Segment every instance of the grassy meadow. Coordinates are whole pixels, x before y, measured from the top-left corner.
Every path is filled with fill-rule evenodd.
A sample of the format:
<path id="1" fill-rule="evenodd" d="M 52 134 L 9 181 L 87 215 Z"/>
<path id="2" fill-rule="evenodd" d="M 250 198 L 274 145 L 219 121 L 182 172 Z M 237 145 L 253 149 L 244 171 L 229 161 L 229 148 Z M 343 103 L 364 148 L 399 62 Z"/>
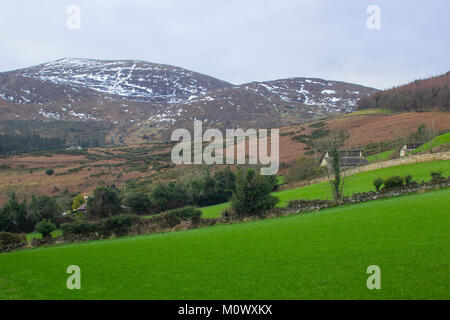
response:
<path id="1" fill-rule="evenodd" d="M 147 235 L 24 250 L 0 255 L 0 299 L 301 299 L 449 299 L 448 276 L 449 261 L 450 189 L 369 202 L 356 205 L 339 207 L 318 212 L 230 225 L 222 225 L 181 232 Z M 66 267 L 77 264 L 81 269 L 81 290 L 67 290 L 66 285 Z M 368 290 L 366 268 L 371 265 L 378 265 L 381 269 L 381 290 Z"/>
<path id="2" fill-rule="evenodd" d="M 390 150 L 366 157 L 366 158 L 369 162 L 370 163 L 381 161 L 385 161 L 390 159 L 392 155 L 396 153 L 397 151 L 394 149 L 392 149 Z"/>
<path id="3" fill-rule="evenodd" d="M 446 144 L 450 143 L 450 132 L 445 134 L 444 134 L 434 138 L 434 139 L 426 143 L 420 147 L 411 152 L 411 154 L 423 152 L 430 150 L 432 147 L 435 148 L 444 144 Z"/>

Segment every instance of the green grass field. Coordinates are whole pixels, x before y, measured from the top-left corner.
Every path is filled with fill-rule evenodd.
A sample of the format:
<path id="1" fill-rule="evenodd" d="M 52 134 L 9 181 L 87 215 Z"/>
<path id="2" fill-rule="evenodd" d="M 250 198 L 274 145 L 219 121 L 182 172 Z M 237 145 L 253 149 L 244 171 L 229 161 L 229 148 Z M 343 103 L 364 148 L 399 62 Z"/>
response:
<path id="1" fill-rule="evenodd" d="M 335 208 L 319 212 L 231 225 L 223 225 L 187 231 L 115 239 L 20 251 L 0 255 L 0 299 L 306 299 L 450 299 L 448 276 L 449 266 L 450 190 L 437 191 Z M 81 269 L 81 290 L 70 291 L 66 287 L 66 267 L 77 264 Z M 381 269 L 381 290 L 367 290 L 367 267 L 371 265 L 378 265 Z"/>
<path id="2" fill-rule="evenodd" d="M 450 176 L 450 161 L 436 161 L 434 162 L 426 162 L 403 165 L 385 168 L 361 173 L 346 177 L 344 188 L 344 194 L 349 196 L 355 193 L 364 192 L 374 190 L 373 182 L 376 178 L 380 177 L 384 179 L 390 176 L 397 175 L 404 176 L 411 173 L 413 180 L 418 182 L 431 180 L 430 171 L 442 170 L 444 176 Z M 288 205 L 289 201 L 300 199 L 332 199 L 329 182 L 323 182 L 317 184 L 273 193 L 273 195 L 278 197 L 280 201 L 278 207 L 284 207 Z M 229 203 L 205 207 L 201 209 L 205 218 L 219 217 L 222 211 L 230 206 Z"/>
<path id="3" fill-rule="evenodd" d="M 390 158 L 396 151 L 395 149 L 393 149 L 380 153 L 374 155 L 368 156 L 366 158 L 369 162 L 370 163 L 381 161 L 389 160 Z"/>
<path id="4" fill-rule="evenodd" d="M 431 147 L 435 148 L 444 144 L 449 143 L 450 143 L 450 133 L 447 133 L 436 137 L 430 142 L 425 143 L 425 144 L 411 152 L 411 154 L 428 151 L 429 149 L 430 151 Z"/>

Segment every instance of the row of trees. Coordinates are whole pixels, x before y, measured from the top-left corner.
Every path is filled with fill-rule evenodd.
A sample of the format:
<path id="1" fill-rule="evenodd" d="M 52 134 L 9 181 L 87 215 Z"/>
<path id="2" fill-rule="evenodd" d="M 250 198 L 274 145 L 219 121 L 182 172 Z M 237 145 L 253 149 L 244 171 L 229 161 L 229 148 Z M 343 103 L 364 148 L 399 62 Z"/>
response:
<path id="1" fill-rule="evenodd" d="M 123 195 L 116 187 L 98 186 L 87 202 L 87 216 L 94 218 L 101 218 L 117 214 L 123 210 L 123 205 L 129 208 L 132 213 L 139 214 L 148 214 L 161 212 L 190 205 L 203 206 L 221 203 L 228 201 L 235 189 L 236 185 L 236 175 L 228 168 L 218 171 L 211 175 L 209 170 L 202 176 L 195 177 L 184 182 L 157 183 L 149 192 L 134 190 Z M 80 195 L 74 198 L 72 209 L 76 209 L 85 202 Z"/>
<path id="2" fill-rule="evenodd" d="M 190 205 L 202 206 L 221 203 L 231 200 L 233 210 L 238 216 L 259 214 L 275 206 L 279 200 L 270 195 L 277 185 L 276 176 L 263 176 L 251 168 L 245 171 L 239 170 L 235 174 L 228 168 L 217 172 L 212 176 L 207 172 L 205 176 L 192 179 L 185 183 L 178 183 L 158 184 L 148 194 L 143 192 L 134 192 L 125 197 L 124 203 L 133 214 L 143 214 L 156 213 Z M 123 209 L 119 191 L 113 187 L 98 186 L 94 192 L 93 196 L 87 200 L 87 217 L 92 218 L 102 218 L 119 214 Z"/>
<path id="3" fill-rule="evenodd" d="M 61 211 L 55 199 L 44 195 L 37 198 L 33 196 L 29 205 L 27 204 L 26 200 L 19 202 L 15 194 L 12 194 L 9 200 L 0 210 L 0 231 L 19 233 L 25 233 L 34 231 L 37 224 L 44 220 L 44 219 L 57 225 L 61 224 Z"/>
<path id="4" fill-rule="evenodd" d="M 156 213 L 189 205 L 204 206 L 216 204 L 225 202 L 229 200 L 236 186 L 236 176 L 234 172 L 227 168 L 217 171 L 212 176 L 208 168 L 204 175 L 195 177 L 183 182 L 170 182 L 165 184 L 159 183 L 152 188 L 150 192 L 134 192 L 129 194 L 124 197 L 124 204 L 130 208 L 132 212 L 143 214 L 151 212 Z"/>
<path id="5" fill-rule="evenodd" d="M 450 77 L 450 72 L 441 76 L 423 80 L 418 80 L 403 86 L 376 93 L 368 97 L 364 97 L 359 101 L 358 105 L 360 109 L 375 108 L 385 108 L 400 112 L 409 111 L 428 111 L 433 108 L 436 108 L 445 111 L 450 111 L 450 91 L 449 87 Z"/>
<path id="6" fill-rule="evenodd" d="M 0 154 L 3 154 L 11 152 L 30 152 L 38 150 L 47 150 L 58 149 L 62 148 L 66 146 L 66 140 L 62 138 L 55 137 L 55 138 L 44 137 L 37 134 L 28 134 L 24 135 L 10 134 L 0 134 Z"/>
<path id="7" fill-rule="evenodd" d="M 184 183 L 177 183 L 157 184 L 149 193 L 139 192 L 133 192 L 124 197 L 115 186 L 98 186 L 91 197 L 87 201 L 87 210 L 85 218 L 92 219 L 100 219 L 118 215 L 127 209 L 134 214 L 150 214 L 185 207 L 190 205 L 201 206 L 226 202 L 230 199 L 235 213 L 241 216 L 259 214 L 275 205 L 279 200 L 269 195 L 277 185 L 276 176 L 261 176 L 258 171 L 251 169 L 246 171 L 238 170 L 236 174 L 227 168 L 211 175 L 208 170 L 204 176 L 191 179 Z M 37 198 L 33 196 L 29 205 L 26 200 L 20 202 L 14 193 L 10 199 L 0 210 L 0 231 L 19 233 L 27 233 L 38 229 L 47 230 L 54 229 L 53 225 L 59 227 L 63 220 L 62 211 L 55 199 L 47 196 L 41 196 Z M 73 200 L 72 209 L 76 209 L 84 203 L 84 198 L 79 194 Z"/>

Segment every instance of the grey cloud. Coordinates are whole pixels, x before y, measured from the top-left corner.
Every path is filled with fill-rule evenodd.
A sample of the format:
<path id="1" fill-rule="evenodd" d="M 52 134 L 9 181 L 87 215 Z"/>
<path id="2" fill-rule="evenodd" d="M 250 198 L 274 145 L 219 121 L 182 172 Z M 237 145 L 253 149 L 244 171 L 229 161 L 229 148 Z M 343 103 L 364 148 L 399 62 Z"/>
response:
<path id="1" fill-rule="evenodd" d="M 2 42 L 0 53 L 0 70 L 5 71 L 67 57 L 77 57 L 107 59 L 136 59 L 176 65 L 235 83 L 299 76 L 316 77 L 354 82 L 379 88 L 386 88 L 419 78 L 444 73 L 450 69 L 448 60 L 450 23 L 447 18 L 450 7 L 448 0 L 433 0 L 425 2 L 400 0 L 350 0 L 346 1 L 320 0 L 233 0 L 229 1 L 207 0 L 153 0 L 149 1 L 89 0 L 46 0 L 42 1 L 4 0 L 0 4 L 0 35 Z M 82 26 L 80 31 L 69 31 L 66 27 L 66 7 L 72 4 L 80 5 L 82 12 Z M 366 28 L 366 8 L 371 4 L 380 5 L 382 12 L 382 29 L 374 31 Z"/>

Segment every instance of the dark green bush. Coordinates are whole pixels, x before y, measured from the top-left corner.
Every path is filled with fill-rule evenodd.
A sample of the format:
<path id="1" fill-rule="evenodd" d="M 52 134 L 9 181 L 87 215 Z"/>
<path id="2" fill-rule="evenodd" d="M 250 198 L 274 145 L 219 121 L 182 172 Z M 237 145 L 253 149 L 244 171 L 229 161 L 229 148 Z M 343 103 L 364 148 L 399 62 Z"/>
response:
<path id="1" fill-rule="evenodd" d="M 88 222 L 79 220 L 72 223 L 71 224 L 67 223 L 61 225 L 61 229 L 62 229 L 64 235 L 86 235 L 91 234 L 97 232 L 99 232 L 100 228 L 99 229 L 99 224 L 95 222 Z"/>
<path id="2" fill-rule="evenodd" d="M 49 176 L 54 174 L 54 170 L 52 169 L 48 169 L 47 171 L 46 169 L 46 174 L 49 175 Z"/>
<path id="3" fill-rule="evenodd" d="M 51 232 L 55 231 L 56 229 L 56 227 L 51 221 L 44 219 L 36 225 L 36 230 L 40 233 L 41 233 L 44 238 L 49 237 L 51 237 Z"/>
<path id="4" fill-rule="evenodd" d="M 87 215 L 90 217 L 94 217 L 101 218 L 108 217 L 111 215 L 116 215 L 120 213 L 121 207 L 121 201 L 118 196 L 117 191 L 114 187 L 98 186 L 95 190 L 92 197 L 89 198 L 87 202 Z"/>
<path id="5" fill-rule="evenodd" d="M 270 195 L 276 185 L 276 178 L 273 176 L 264 176 L 260 175 L 252 169 L 248 169 L 245 175 L 242 171 L 238 171 L 237 178 L 236 189 L 231 199 L 231 204 L 234 211 L 238 216 L 253 215 L 262 215 L 264 211 L 273 208 L 278 203 L 279 199 Z"/>
<path id="6" fill-rule="evenodd" d="M 137 192 L 131 194 L 126 197 L 125 201 L 125 205 L 129 207 L 132 213 L 139 214 L 147 214 L 150 212 L 152 204 L 149 198 L 145 193 L 141 192 Z"/>
<path id="7" fill-rule="evenodd" d="M 435 172 L 430 172 L 431 177 L 432 177 L 431 181 L 435 183 L 445 182 L 444 181 L 446 180 L 444 176 L 443 178 L 443 171 L 441 170 L 439 170 Z"/>
<path id="8" fill-rule="evenodd" d="M 197 209 L 193 207 L 184 207 L 186 208 L 175 209 L 170 211 L 165 214 L 168 215 L 172 215 L 181 219 L 184 220 L 196 217 L 200 217 L 202 214 L 201 210 Z"/>
<path id="9" fill-rule="evenodd" d="M 213 197 L 213 203 L 218 203 L 227 202 L 231 198 L 232 194 L 235 189 L 236 179 L 236 175 L 231 171 L 229 167 L 228 167 L 223 170 L 220 170 L 215 173 L 213 178 L 215 182 L 215 197 Z"/>
<path id="10" fill-rule="evenodd" d="M 39 222 L 44 219 L 46 219 L 53 223 L 57 226 L 59 226 L 61 219 L 61 209 L 58 205 L 55 199 L 48 196 L 43 195 L 36 198 L 33 195 L 29 208 L 28 217 L 33 226 L 34 226 Z"/>
<path id="11" fill-rule="evenodd" d="M 31 223 L 28 217 L 26 201 L 19 202 L 15 194 L 13 193 L 10 198 L 8 202 L 4 204 L 0 210 L 0 231 L 11 232 L 13 233 L 30 232 L 34 229 L 34 224 Z"/>
<path id="12" fill-rule="evenodd" d="M 150 196 L 154 212 L 159 212 L 179 207 L 186 205 L 188 200 L 185 188 L 180 184 L 175 184 L 173 181 L 167 184 L 163 184 L 159 183 L 153 188 Z"/>
<path id="13" fill-rule="evenodd" d="M 379 191 L 380 190 L 382 185 L 384 184 L 384 180 L 382 178 L 378 178 L 373 181 L 373 185 L 374 185 L 377 191 Z"/>
<path id="14" fill-rule="evenodd" d="M 102 233 L 107 235 L 111 234 L 122 235 L 127 234 L 130 229 L 134 223 L 135 223 L 140 219 L 134 215 L 117 215 L 119 216 L 114 216 L 104 219 L 100 221 Z"/>
<path id="15" fill-rule="evenodd" d="M 392 176 L 388 178 L 384 181 L 385 188 L 389 189 L 390 188 L 399 187 L 403 186 L 403 178 L 399 176 Z"/>
<path id="16" fill-rule="evenodd" d="M 229 200 L 235 188 L 235 174 L 228 168 L 216 171 L 213 176 L 208 169 L 202 174 L 178 183 L 170 182 L 166 184 L 159 183 L 153 187 L 150 194 L 150 198 L 152 205 L 152 210 L 156 213 L 182 207 L 189 205 L 204 206 L 216 204 L 225 202 Z"/>

